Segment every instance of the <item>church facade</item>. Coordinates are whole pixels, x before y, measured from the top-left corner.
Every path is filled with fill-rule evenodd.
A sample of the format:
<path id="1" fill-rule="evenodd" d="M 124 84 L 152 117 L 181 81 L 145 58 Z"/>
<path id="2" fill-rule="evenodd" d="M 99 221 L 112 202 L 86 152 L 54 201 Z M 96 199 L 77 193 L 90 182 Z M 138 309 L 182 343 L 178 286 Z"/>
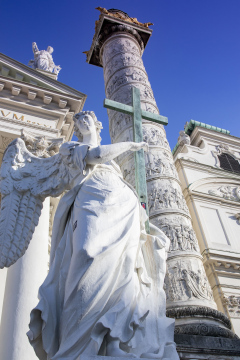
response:
<path id="1" fill-rule="evenodd" d="M 236 335 L 240 336 L 240 236 L 240 139 L 231 135 L 229 131 L 192 120 L 185 126 L 185 131 L 181 131 L 178 143 L 173 150 L 175 163 L 182 186 L 182 190 L 193 220 L 193 226 L 197 236 L 200 248 L 204 261 L 204 266 L 219 310 L 229 317 Z"/>
<path id="2" fill-rule="evenodd" d="M 35 156 L 48 157 L 57 153 L 62 142 L 71 140 L 73 133 L 73 115 L 81 111 L 86 99 L 86 95 L 57 81 L 54 73 L 43 70 L 35 70 L 0 53 L 0 163 L 1 165 L 4 152 L 9 143 L 18 137 L 22 137 L 27 147 Z M 45 200 L 39 223 L 35 231 L 30 245 L 24 256 L 16 263 L 8 269 L 0 269 L 0 316 L 1 320 L 0 335 L 0 359 L 17 359 L 34 360 L 36 356 L 28 341 L 26 334 L 28 330 L 29 316 L 31 309 L 36 305 L 38 289 L 46 276 L 48 270 L 50 238 L 53 219 L 59 199 L 55 198 Z"/>
<path id="3" fill-rule="evenodd" d="M 240 336 L 240 263 L 239 259 L 240 251 L 239 237 L 240 231 L 240 141 L 226 131 L 191 120 L 179 137 L 178 143 L 173 152 L 175 165 L 181 185 L 183 196 L 188 206 L 185 213 L 189 210 L 200 249 L 199 258 L 202 256 L 205 269 L 218 310 L 229 318 L 234 332 Z M 43 70 L 32 69 L 0 53 L 0 165 L 5 150 L 9 143 L 17 137 L 22 137 L 30 151 L 37 156 L 46 157 L 54 155 L 64 141 L 71 140 L 73 133 L 73 115 L 82 110 L 86 99 L 86 95 L 57 81 L 53 73 Z M 48 257 L 52 224 L 58 201 L 57 197 L 45 200 L 41 217 L 28 250 L 24 256 L 9 269 L 2 269 L 0 273 L 0 359 L 23 360 L 34 360 L 36 356 L 29 344 L 26 335 L 30 311 L 37 303 L 37 292 L 48 271 Z M 196 251 L 194 235 L 187 229 L 186 243 L 180 243 L 178 234 L 186 229 L 179 230 L 182 225 L 169 223 L 169 234 L 173 251 L 176 242 L 184 263 L 184 255 Z M 202 293 L 208 293 L 209 284 L 202 279 L 196 279 L 201 282 Z M 190 281 L 191 273 L 190 269 L 179 283 Z M 178 322 L 184 322 L 179 315 Z M 186 291 L 191 292 L 190 284 Z M 165 177 L 164 166 L 161 171 Z M 180 359 L 189 359 L 184 355 Z M 225 359 L 219 356 L 215 358 Z"/>

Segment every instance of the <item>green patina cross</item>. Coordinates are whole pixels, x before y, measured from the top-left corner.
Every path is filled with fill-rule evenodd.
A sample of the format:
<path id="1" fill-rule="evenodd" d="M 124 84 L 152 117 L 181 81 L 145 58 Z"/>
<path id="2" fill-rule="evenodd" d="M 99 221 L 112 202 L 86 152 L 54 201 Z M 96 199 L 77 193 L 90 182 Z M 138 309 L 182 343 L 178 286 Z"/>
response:
<path id="1" fill-rule="evenodd" d="M 133 140 L 136 142 L 143 142 L 142 123 L 142 119 L 150 120 L 151 121 L 165 125 L 167 125 L 168 121 L 167 117 L 141 110 L 140 90 L 138 88 L 132 87 L 132 106 L 126 105 L 112 100 L 106 99 L 104 101 L 104 107 L 113 110 L 125 113 L 133 116 Z M 145 160 L 144 153 L 143 149 L 135 152 L 135 176 L 136 190 L 138 194 L 140 202 L 147 212 L 149 214 L 147 195 L 147 188 L 145 166 Z M 149 222 L 146 222 L 146 230 L 149 234 Z"/>

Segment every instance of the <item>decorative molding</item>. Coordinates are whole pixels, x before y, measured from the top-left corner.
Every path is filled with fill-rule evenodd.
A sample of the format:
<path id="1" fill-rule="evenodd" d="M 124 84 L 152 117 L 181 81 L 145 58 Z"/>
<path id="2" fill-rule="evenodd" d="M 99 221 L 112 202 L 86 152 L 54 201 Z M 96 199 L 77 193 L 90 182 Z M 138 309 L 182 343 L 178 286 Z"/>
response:
<path id="1" fill-rule="evenodd" d="M 215 320 L 220 320 L 225 326 L 231 330 L 231 323 L 228 317 L 221 312 L 212 308 L 201 306 L 202 307 L 196 306 L 188 306 L 186 307 L 181 307 L 170 309 L 166 311 L 166 316 L 172 318 L 178 319 L 182 318 L 186 318 L 190 317 L 190 318 L 194 317 L 195 318 L 202 317 L 206 317 L 211 318 Z"/>
<path id="2" fill-rule="evenodd" d="M 59 107 L 62 109 L 66 107 L 67 103 L 67 101 L 65 100 L 60 99 L 59 102 Z"/>
<path id="3" fill-rule="evenodd" d="M 33 100 L 36 98 L 37 94 L 37 92 L 31 91 L 29 89 L 28 94 L 28 99 Z"/>
<path id="4" fill-rule="evenodd" d="M 238 156 L 236 156 L 235 151 L 231 150 L 229 146 L 229 145 L 220 143 L 222 144 L 220 144 L 215 146 L 216 150 L 211 152 L 215 159 L 215 166 L 218 168 L 222 169 L 220 165 L 220 162 L 218 156 L 224 153 L 225 153 L 231 156 L 235 159 L 239 161 L 240 161 L 240 157 Z"/>
<path id="5" fill-rule="evenodd" d="M 20 94 L 21 90 L 21 88 L 20 87 L 12 86 L 12 95 L 17 96 Z"/>
<path id="6" fill-rule="evenodd" d="M 197 324 L 177 325 L 176 324 L 174 334 L 181 334 L 194 335 L 220 337 L 229 338 L 233 339 L 236 338 L 238 339 L 237 335 L 236 335 L 230 330 L 216 325 L 205 323 L 204 321 L 202 322 Z"/>
<path id="7" fill-rule="evenodd" d="M 48 105 L 49 104 L 50 104 L 53 98 L 50 96 L 44 95 L 43 100 L 44 103 Z"/>
<path id="8" fill-rule="evenodd" d="M 222 185 L 222 186 L 215 190 L 212 189 L 207 192 L 211 195 L 223 198 L 227 200 L 240 201 L 240 186 L 235 187 L 231 186 L 226 186 Z"/>

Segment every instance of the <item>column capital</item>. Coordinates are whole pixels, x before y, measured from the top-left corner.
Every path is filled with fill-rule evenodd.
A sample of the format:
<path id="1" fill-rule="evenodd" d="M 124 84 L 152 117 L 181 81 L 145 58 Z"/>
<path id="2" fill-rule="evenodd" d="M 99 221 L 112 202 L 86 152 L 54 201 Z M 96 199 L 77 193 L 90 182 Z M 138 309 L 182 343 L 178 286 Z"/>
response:
<path id="1" fill-rule="evenodd" d="M 147 28 L 152 23 L 147 23 L 143 24 L 138 22 L 136 18 L 131 18 L 125 13 L 119 10 L 112 9 L 108 10 L 101 8 L 96 8 L 101 11 L 99 19 L 96 23 L 95 32 L 90 50 L 86 52 L 87 58 L 87 63 L 102 67 L 100 55 L 100 51 L 102 46 L 107 39 L 113 34 L 119 32 L 123 33 L 123 32 L 127 33 L 131 35 L 136 39 L 139 44 L 142 51 L 143 52 L 152 33 L 152 29 Z"/>

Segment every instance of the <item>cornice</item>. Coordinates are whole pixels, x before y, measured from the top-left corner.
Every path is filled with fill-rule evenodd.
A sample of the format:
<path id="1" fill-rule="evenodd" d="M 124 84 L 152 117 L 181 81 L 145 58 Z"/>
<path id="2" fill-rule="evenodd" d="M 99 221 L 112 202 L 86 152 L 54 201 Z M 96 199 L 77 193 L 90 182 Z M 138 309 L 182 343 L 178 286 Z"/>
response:
<path id="1" fill-rule="evenodd" d="M 229 134 L 220 133 L 213 130 L 207 129 L 200 127 L 195 127 L 190 137 L 191 139 L 191 145 L 197 146 L 201 143 L 202 139 L 207 140 L 212 140 L 217 142 L 218 143 L 222 143 L 238 147 L 240 150 L 240 138 L 234 136 Z"/>
<path id="2" fill-rule="evenodd" d="M 234 180 L 240 181 L 240 176 L 239 174 L 228 171 L 214 166 L 208 165 L 198 162 L 188 159 L 181 158 L 177 158 L 175 161 L 175 165 L 178 170 L 178 167 L 185 168 L 193 169 L 199 172 L 200 171 L 206 172 L 207 174 L 216 175 L 221 177 L 225 179 L 227 178 L 232 179 L 236 179 Z"/>
<path id="3" fill-rule="evenodd" d="M 22 83 L 30 83 L 30 81 L 39 82 L 39 84 L 35 84 L 39 87 L 47 88 L 61 93 L 65 93 L 69 95 L 75 96 L 78 98 L 86 98 L 86 95 L 81 92 L 70 87 L 56 80 L 52 79 L 48 76 L 17 61 L 1 53 L 0 54 L 0 64 L 4 67 L 9 70 L 9 75 L 5 76 L 12 80 L 22 79 L 21 80 Z M 2 72 L 2 66 L 1 69 Z"/>
<path id="4" fill-rule="evenodd" d="M 86 95 L 80 98 L 69 94 L 60 92 L 56 90 L 48 89 L 44 89 L 38 86 L 1 76 L 0 77 L 0 97 L 3 95 L 2 91 L 7 91 L 7 97 L 9 98 L 14 96 L 14 99 L 17 99 L 17 96 L 21 95 L 22 96 L 24 95 L 29 104 L 37 101 L 35 100 L 42 100 L 42 105 L 46 106 L 54 103 L 60 109 L 69 108 L 69 110 L 74 112 L 78 112 L 82 109 L 86 99 Z"/>

